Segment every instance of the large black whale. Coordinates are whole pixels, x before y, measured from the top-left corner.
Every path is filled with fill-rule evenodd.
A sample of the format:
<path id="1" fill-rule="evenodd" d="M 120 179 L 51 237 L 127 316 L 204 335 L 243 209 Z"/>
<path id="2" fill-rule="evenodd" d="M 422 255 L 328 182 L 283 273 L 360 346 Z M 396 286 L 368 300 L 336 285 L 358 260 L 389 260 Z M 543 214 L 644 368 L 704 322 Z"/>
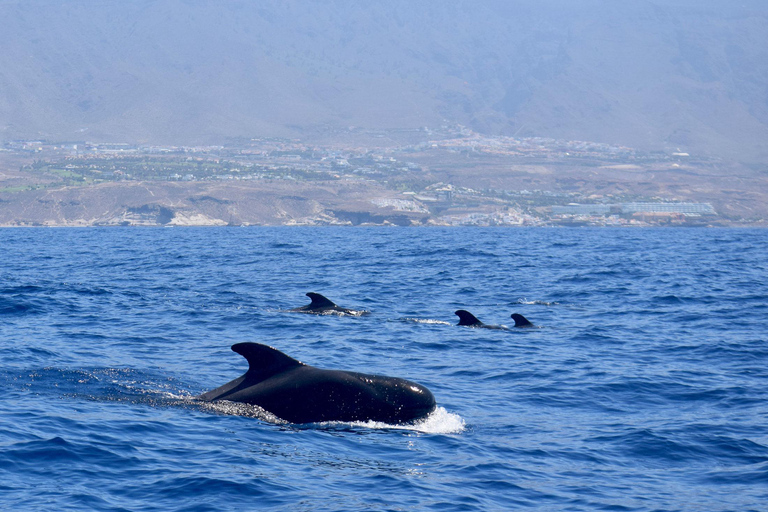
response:
<path id="1" fill-rule="evenodd" d="M 354 310 L 338 306 L 331 300 L 320 294 L 312 292 L 305 293 L 311 300 L 310 304 L 288 310 L 290 312 L 316 314 L 320 315 L 327 314 L 360 316 L 367 313 L 367 311 L 361 310 Z"/>
<path id="2" fill-rule="evenodd" d="M 244 375 L 220 387 L 202 394 L 199 398 L 205 401 L 226 400 L 257 405 L 283 420 L 293 423 L 312 423 L 330 421 L 376 421 L 391 424 L 409 423 L 425 417 L 435 409 L 436 405 L 433 394 L 424 386 L 403 379 L 344 371 L 319 369 L 302 363 L 271 347 L 256 343 L 241 343 L 231 346 L 232 350 L 246 358 L 250 367 Z"/>

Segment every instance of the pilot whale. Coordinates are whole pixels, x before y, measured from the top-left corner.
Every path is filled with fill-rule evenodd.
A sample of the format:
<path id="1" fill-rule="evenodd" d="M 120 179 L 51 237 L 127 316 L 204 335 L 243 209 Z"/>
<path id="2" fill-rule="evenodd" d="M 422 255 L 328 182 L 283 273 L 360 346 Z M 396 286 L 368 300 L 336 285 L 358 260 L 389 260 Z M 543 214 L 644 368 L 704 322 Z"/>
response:
<path id="1" fill-rule="evenodd" d="M 456 325 L 478 328 L 496 329 L 503 330 L 507 328 L 499 325 L 492 325 L 486 324 L 482 322 L 478 319 L 471 313 L 465 310 L 458 310 L 453 313 L 459 317 L 459 323 Z"/>
<path id="2" fill-rule="evenodd" d="M 459 317 L 459 326 L 477 327 L 482 328 L 506 330 L 506 326 L 484 324 L 472 314 L 465 310 L 459 310 L 454 313 Z M 510 317 L 514 319 L 515 323 L 514 327 L 518 328 L 525 327 L 536 327 L 521 314 L 513 313 Z"/>
<path id="3" fill-rule="evenodd" d="M 303 363 L 267 345 L 250 343 L 237 343 L 231 347 L 233 351 L 243 356 L 248 361 L 249 369 L 245 374 L 220 387 L 202 394 L 198 398 L 205 401 L 227 400 L 259 406 L 283 420 L 293 423 L 313 423 L 331 421 L 373 421 L 395 424 L 409 423 L 425 417 L 436 408 L 435 396 L 425 387 L 405 379 L 344 371 L 320 369 Z"/>
<path id="4" fill-rule="evenodd" d="M 311 300 L 310 304 L 288 310 L 290 312 L 295 312 L 322 315 L 329 314 L 360 316 L 368 313 L 367 311 L 361 310 L 354 310 L 341 307 L 322 295 L 314 292 L 305 293 Z"/>
<path id="5" fill-rule="evenodd" d="M 519 328 L 526 328 L 535 327 L 533 323 L 532 323 L 522 315 L 517 313 L 512 313 L 511 318 L 516 322 L 514 327 Z"/>

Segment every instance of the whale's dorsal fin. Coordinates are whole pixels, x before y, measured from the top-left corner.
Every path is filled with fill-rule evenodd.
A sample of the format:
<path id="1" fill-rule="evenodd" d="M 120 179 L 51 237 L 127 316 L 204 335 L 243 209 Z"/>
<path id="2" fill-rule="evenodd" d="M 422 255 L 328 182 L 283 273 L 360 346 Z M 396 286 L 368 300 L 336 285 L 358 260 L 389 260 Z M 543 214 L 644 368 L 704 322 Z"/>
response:
<path id="1" fill-rule="evenodd" d="M 335 303 L 320 294 L 312 292 L 305 293 L 311 300 L 311 304 L 308 305 L 312 309 L 328 307 L 337 307 Z"/>
<path id="2" fill-rule="evenodd" d="M 459 316 L 460 321 L 458 325 L 463 326 L 473 326 L 482 325 L 482 322 L 469 312 L 465 310 L 455 310 L 455 315 Z"/>
<path id="3" fill-rule="evenodd" d="M 513 313 L 512 315 L 511 313 L 511 317 L 515 322 L 515 327 L 533 327 L 533 324 L 522 315 L 521 314 Z"/>
<path id="4" fill-rule="evenodd" d="M 249 342 L 235 344 L 231 347 L 233 351 L 243 356 L 249 362 L 249 368 L 245 376 L 262 380 L 291 368 L 304 365 L 305 364 L 290 357 L 274 348 L 266 345 Z"/>

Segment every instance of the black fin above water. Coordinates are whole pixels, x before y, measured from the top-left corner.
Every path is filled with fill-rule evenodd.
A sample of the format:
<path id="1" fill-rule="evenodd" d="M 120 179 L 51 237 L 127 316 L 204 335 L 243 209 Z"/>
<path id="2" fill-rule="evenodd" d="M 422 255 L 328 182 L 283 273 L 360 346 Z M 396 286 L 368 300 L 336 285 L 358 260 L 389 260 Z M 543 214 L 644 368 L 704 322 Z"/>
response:
<path id="1" fill-rule="evenodd" d="M 231 348 L 233 351 L 243 356 L 248 362 L 249 368 L 246 374 L 248 378 L 257 378 L 262 380 L 296 366 L 303 366 L 304 364 L 297 360 L 290 357 L 276 349 L 266 345 L 250 342 L 234 344 Z"/>
<path id="2" fill-rule="evenodd" d="M 337 305 L 333 302 L 324 296 L 320 294 L 312 292 L 309 292 L 305 294 L 311 299 L 311 303 L 307 307 L 311 309 L 337 307 Z"/>
<path id="3" fill-rule="evenodd" d="M 311 299 L 311 303 L 307 305 L 287 310 L 288 312 L 305 313 L 319 315 L 331 314 L 341 316 L 362 316 L 370 313 L 365 310 L 355 310 L 341 307 L 337 305 L 332 301 L 326 297 L 318 293 L 313 292 L 309 292 L 305 295 Z"/>
<path id="4" fill-rule="evenodd" d="M 458 324 L 460 326 L 476 326 L 483 325 L 483 323 L 473 315 L 469 312 L 465 310 L 458 310 L 454 312 L 459 318 L 460 320 Z"/>
<path id="5" fill-rule="evenodd" d="M 534 325 L 521 314 L 514 313 L 510 316 L 515 322 L 515 327 L 534 327 Z"/>

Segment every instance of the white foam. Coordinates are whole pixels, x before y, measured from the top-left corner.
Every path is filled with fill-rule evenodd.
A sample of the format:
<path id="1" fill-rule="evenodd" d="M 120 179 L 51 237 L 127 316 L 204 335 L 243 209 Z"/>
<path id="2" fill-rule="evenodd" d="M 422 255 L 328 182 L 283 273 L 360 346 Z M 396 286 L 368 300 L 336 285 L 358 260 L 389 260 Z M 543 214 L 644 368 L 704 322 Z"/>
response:
<path id="1" fill-rule="evenodd" d="M 321 423 L 318 425 L 349 425 L 355 427 L 359 427 L 373 429 L 404 430 L 435 434 L 457 434 L 465 431 L 465 421 L 457 414 L 451 413 L 442 407 L 438 407 L 432 413 L 422 420 L 409 424 L 388 424 L 383 422 L 371 421 L 347 422 L 331 422 Z"/>
<path id="2" fill-rule="evenodd" d="M 457 414 L 449 412 L 444 407 L 439 407 L 426 418 L 413 425 L 413 429 L 421 432 L 437 434 L 457 434 L 463 432 L 466 426 L 463 418 Z"/>
<path id="3" fill-rule="evenodd" d="M 550 302 L 538 300 L 534 300 L 530 301 L 525 298 L 519 298 L 517 301 L 518 304 L 525 305 L 542 305 L 546 306 L 559 305 L 559 302 Z"/>
<path id="4" fill-rule="evenodd" d="M 357 317 L 364 316 L 370 314 L 370 311 L 366 310 L 353 310 L 345 311 L 327 310 L 319 313 L 319 315 L 324 316 L 330 316 L 328 315 L 337 316 L 350 316 Z"/>
<path id="5" fill-rule="evenodd" d="M 446 321 L 433 319 L 426 319 L 406 317 L 402 319 L 402 321 L 416 323 L 420 324 L 439 325 L 452 325 L 451 323 Z"/>

